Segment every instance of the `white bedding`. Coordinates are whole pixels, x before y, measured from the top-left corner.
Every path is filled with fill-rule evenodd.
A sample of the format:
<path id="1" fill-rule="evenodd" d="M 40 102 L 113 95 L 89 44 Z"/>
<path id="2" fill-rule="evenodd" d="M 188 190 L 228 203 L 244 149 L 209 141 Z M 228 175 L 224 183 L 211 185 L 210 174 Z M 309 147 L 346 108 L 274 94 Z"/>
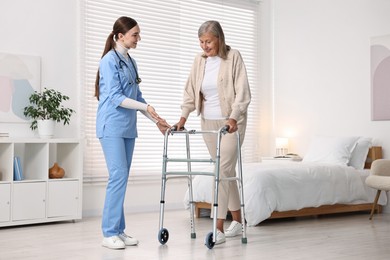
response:
<path id="1" fill-rule="evenodd" d="M 344 166 L 321 163 L 288 162 L 266 161 L 268 162 L 243 164 L 243 173 L 245 213 L 248 226 L 256 225 L 270 216 L 273 211 L 279 211 L 298 210 L 307 207 L 317 207 L 322 205 L 343 204 L 351 204 L 368 203 L 373 201 L 375 195 L 375 191 L 367 187 L 364 183 L 365 178 L 369 175 L 369 170 L 357 170 L 350 166 Z M 213 177 L 203 176 L 196 176 L 193 180 L 193 187 L 194 201 L 212 203 L 212 197 Z M 382 194 L 378 203 L 384 206 L 387 202 L 386 194 Z M 188 190 L 184 200 L 185 206 L 189 208 Z"/>

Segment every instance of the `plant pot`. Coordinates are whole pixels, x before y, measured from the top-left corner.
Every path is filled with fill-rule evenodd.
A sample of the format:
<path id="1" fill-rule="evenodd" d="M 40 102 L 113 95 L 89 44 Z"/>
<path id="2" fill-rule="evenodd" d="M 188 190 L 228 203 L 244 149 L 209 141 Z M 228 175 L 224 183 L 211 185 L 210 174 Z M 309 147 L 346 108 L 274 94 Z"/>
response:
<path id="1" fill-rule="evenodd" d="M 38 133 L 41 139 L 42 138 L 52 138 L 54 135 L 54 131 L 55 121 L 53 120 L 37 120 L 38 128 Z"/>

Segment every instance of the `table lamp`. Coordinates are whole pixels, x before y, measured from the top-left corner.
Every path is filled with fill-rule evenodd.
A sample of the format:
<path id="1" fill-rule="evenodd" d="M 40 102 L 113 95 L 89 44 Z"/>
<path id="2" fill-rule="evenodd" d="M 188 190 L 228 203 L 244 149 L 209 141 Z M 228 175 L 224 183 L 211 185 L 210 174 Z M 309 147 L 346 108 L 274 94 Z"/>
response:
<path id="1" fill-rule="evenodd" d="M 281 137 L 277 137 L 276 140 L 276 146 L 275 144 L 276 150 L 276 156 L 285 156 L 288 152 L 288 142 L 289 144 L 288 138 Z"/>

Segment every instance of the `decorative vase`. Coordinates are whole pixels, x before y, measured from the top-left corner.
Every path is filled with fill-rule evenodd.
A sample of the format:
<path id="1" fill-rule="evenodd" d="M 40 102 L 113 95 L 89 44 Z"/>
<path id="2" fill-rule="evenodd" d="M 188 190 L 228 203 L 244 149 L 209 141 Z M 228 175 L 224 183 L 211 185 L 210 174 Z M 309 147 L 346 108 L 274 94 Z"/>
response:
<path id="1" fill-rule="evenodd" d="M 49 178 L 54 179 L 62 178 L 65 174 L 65 173 L 64 169 L 60 167 L 57 163 L 53 163 L 55 164 L 50 168 L 49 169 Z"/>
<path id="2" fill-rule="evenodd" d="M 38 128 L 38 132 L 40 137 L 43 138 L 52 138 L 54 135 L 54 131 L 55 121 L 53 120 L 37 120 Z"/>

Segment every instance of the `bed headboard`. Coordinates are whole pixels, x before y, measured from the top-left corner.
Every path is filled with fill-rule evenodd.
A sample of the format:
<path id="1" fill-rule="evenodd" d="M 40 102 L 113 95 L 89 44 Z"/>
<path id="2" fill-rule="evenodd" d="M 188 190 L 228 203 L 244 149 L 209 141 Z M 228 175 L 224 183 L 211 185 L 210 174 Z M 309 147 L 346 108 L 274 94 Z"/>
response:
<path id="1" fill-rule="evenodd" d="M 382 147 L 380 146 L 372 146 L 369 150 L 365 164 L 364 168 L 366 169 L 370 169 L 371 165 L 372 162 L 377 159 L 382 159 Z"/>

